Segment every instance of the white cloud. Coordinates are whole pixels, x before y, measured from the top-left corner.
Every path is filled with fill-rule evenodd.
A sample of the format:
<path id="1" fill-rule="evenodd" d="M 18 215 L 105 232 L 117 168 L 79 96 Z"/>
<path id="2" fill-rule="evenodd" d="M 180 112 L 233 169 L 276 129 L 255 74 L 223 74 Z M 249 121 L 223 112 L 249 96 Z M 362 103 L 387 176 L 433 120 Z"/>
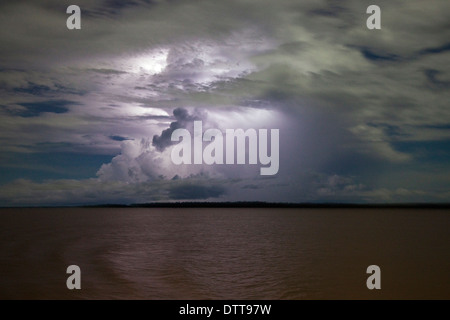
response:
<path id="1" fill-rule="evenodd" d="M 176 165 L 172 163 L 170 154 L 172 148 L 168 148 L 162 152 L 157 151 L 151 144 L 151 139 L 144 139 L 133 141 L 122 141 L 120 154 L 114 157 L 110 163 L 103 164 L 97 173 L 97 175 L 101 181 L 117 181 L 129 183 L 139 183 L 164 179 L 169 180 L 177 176 L 181 178 L 185 178 L 203 173 L 209 173 L 211 177 L 217 176 L 212 167 L 207 167 L 192 165 Z"/>

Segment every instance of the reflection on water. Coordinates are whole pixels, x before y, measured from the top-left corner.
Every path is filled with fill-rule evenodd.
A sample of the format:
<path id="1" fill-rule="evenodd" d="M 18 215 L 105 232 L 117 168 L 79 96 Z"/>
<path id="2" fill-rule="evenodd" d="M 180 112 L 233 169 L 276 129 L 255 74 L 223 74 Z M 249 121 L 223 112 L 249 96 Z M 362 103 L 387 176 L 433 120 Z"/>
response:
<path id="1" fill-rule="evenodd" d="M 450 299 L 449 279 L 450 261 L 450 216 L 448 210 L 376 209 L 157 209 L 132 208 L 117 209 L 4 209 L 0 210 L 0 299 L 46 299 L 50 298 L 121 299 L 397 299 Z M 71 291 L 66 288 L 66 267 L 72 264 L 80 266 L 82 273 L 82 289 Z M 373 264 L 381 266 L 381 290 L 371 291 L 366 288 L 366 267 Z"/>

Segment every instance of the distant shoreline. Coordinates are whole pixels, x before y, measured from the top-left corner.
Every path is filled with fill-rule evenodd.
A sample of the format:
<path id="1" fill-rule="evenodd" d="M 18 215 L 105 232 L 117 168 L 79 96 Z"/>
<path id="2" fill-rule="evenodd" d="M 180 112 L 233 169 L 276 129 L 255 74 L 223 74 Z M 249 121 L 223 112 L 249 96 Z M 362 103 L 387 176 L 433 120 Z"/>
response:
<path id="1" fill-rule="evenodd" d="M 130 204 L 109 204 L 87 205 L 48 206 L 16 206 L 0 207 L 0 209 L 15 208 L 331 208 L 377 208 L 384 209 L 390 208 L 445 209 L 450 209 L 450 203 L 400 203 L 378 204 L 366 204 L 344 203 L 289 203 L 255 202 L 165 202 L 163 203 L 152 203 Z"/>

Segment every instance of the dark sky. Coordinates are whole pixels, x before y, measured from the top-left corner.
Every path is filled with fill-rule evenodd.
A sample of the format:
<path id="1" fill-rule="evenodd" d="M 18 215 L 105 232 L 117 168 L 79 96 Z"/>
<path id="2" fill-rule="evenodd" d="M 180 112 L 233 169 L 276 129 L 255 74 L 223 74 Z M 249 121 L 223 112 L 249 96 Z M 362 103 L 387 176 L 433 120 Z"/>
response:
<path id="1" fill-rule="evenodd" d="M 169 201 L 264 201 L 287 202 L 448 202 L 450 195 L 450 29 L 448 0 L 359 1 L 237 0 L 218 1 L 182 0 L 95 0 L 91 0 L 2 1 L 0 5 L 0 206 L 59 205 Z M 259 175 L 260 165 L 174 165 L 170 157 L 173 146 L 167 139 L 175 127 L 192 129 L 194 120 L 201 120 L 205 127 L 221 129 L 280 129 L 280 166 L 276 176 Z M 71 3 L 81 7 L 82 30 L 68 30 L 66 9 Z M 381 30 L 368 30 L 366 9 L 371 3 L 381 7 Z"/>

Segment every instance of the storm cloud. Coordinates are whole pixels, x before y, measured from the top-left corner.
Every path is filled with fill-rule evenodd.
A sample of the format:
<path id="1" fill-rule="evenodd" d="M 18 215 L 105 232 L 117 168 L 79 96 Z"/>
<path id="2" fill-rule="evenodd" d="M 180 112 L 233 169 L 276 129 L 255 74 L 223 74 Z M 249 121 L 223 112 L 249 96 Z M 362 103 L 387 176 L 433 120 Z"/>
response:
<path id="1" fill-rule="evenodd" d="M 165 150 L 169 146 L 175 144 L 171 139 L 172 133 L 177 129 L 186 128 L 188 124 L 196 120 L 201 120 L 200 116 L 194 115 L 190 115 L 187 109 L 181 108 L 176 108 L 173 112 L 174 118 L 175 116 L 176 121 L 170 123 L 170 127 L 162 131 L 161 135 L 154 135 L 152 141 L 152 145 L 160 152 Z"/>
<path id="2" fill-rule="evenodd" d="M 195 200 L 202 199 L 217 198 L 226 192 L 225 187 L 218 185 L 206 186 L 185 184 L 183 185 L 175 186 L 170 188 L 170 198 L 180 200 Z"/>
<path id="3" fill-rule="evenodd" d="M 46 0 L 4 2 L 0 3 L 0 135 L 1 205 L 50 204 L 111 202 L 114 198 L 123 203 L 196 199 L 235 201 L 340 202 L 447 202 L 450 183 L 450 108 L 450 61 L 448 16 L 450 1 L 436 0 L 432 4 L 420 1 L 377 1 L 382 13 L 381 30 L 368 30 L 366 8 L 373 2 L 356 0 L 334 1 L 259 0 L 201 1 L 140 1 L 78 0 L 82 13 L 82 30 L 68 30 L 66 9 L 71 1 Z M 188 128 L 196 118 L 203 120 L 206 126 L 217 128 L 272 128 L 280 130 L 280 171 L 270 179 L 258 178 L 258 168 L 250 166 L 176 166 L 170 161 L 171 133 L 178 128 Z"/>

